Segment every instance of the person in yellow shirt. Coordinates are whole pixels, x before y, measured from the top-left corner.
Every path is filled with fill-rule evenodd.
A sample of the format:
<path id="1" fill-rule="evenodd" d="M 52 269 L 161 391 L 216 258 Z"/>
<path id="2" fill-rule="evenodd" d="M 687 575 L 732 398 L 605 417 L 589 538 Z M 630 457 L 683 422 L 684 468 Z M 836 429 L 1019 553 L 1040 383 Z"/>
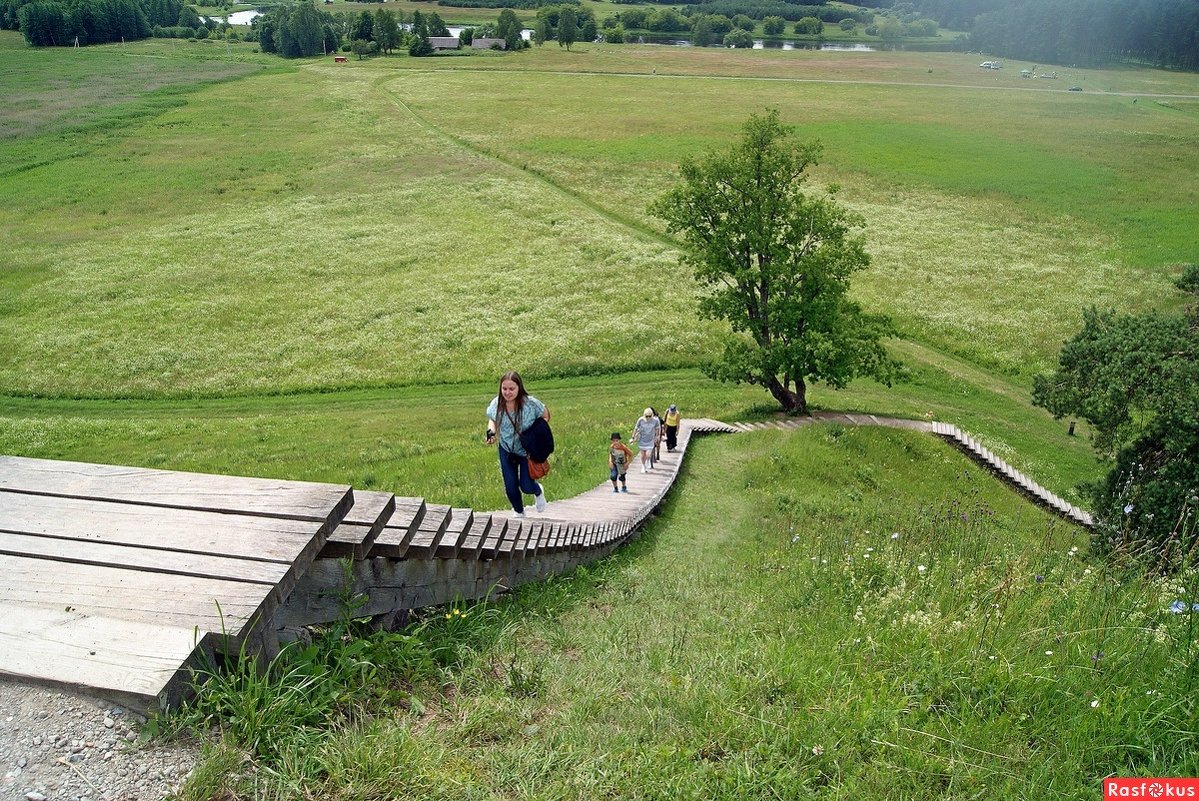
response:
<path id="1" fill-rule="evenodd" d="M 677 437 L 679 426 L 681 421 L 681 417 L 675 404 L 671 404 L 666 413 L 664 422 L 665 426 L 666 443 L 668 452 L 673 452 L 677 444 Z"/>

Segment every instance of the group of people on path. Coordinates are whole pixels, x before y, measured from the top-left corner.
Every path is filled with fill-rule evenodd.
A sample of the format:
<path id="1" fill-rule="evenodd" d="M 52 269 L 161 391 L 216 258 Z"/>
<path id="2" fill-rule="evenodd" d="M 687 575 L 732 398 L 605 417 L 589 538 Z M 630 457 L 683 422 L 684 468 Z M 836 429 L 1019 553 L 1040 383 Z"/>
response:
<path id="1" fill-rule="evenodd" d="M 532 495 L 538 513 L 545 511 L 547 503 L 544 488 L 530 476 L 529 455 L 521 435 L 529 431 L 539 419 L 549 422 L 551 414 L 545 404 L 528 393 L 518 372 L 508 371 L 501 376 L 497 395 L 490 401 L 486 412 L 488 420 L 485 439 L 487 444 L 496 444 L 505 493 L 516 517 L 525 517 L 524 495 Z M 675 451 L 681 417 L 675 404 L 671 404 L 663 418 L 651 407 L 647 407 L 634 425 L 629 444 L 636 443 L 641 459 L 641 473 L 651 471 L 659 457 L 663 438 L 669 453 Z M 609 476 L 615 492 L 627 492 L 627 470 L 633 459 L 634 453 L 624 442 L 620 432 L 612 432 L 608 455 Z"/>

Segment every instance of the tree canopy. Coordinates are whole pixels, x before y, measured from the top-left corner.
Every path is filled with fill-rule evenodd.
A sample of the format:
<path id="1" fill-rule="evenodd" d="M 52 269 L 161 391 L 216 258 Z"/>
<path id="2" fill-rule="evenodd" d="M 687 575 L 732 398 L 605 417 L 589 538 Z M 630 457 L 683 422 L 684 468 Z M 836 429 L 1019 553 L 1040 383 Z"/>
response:
<path id="1" fill-rule="evenodd" d="M 870 264 L 861 239 L 852 233 L 864 220 L 836 203 L 831 195 L 811 197 L 802 191 L 807 168 L 815 163 L 821 148 L 818 142 L 797 142 L 773 110 L 762 116 L 752 115 L 743 128 L 742 140 L 725 152 L 714 153 L 699 161 L 685 159 L 680 167 L 681 183 L 651 206 L 651 212 L 665 220 L 670 233 L 681 235 L 685 246 L 680 262 L 692 268 L 705 293 L 698 304 L 701 317 L 728 321 L 732 330 L 721 360 L 705 369 L 713 378 L 763 385 L 789 413 L 807 413 L 806 387 L 809 381 L 822 381 L 840 389 L 857 376 L 870 376 L 889 384 L 900 366 L 887 355 L 881 340 L 894 332 L 887 317 L 867 314 L 848 295 L 850 275 Z"/>
<path id="2" fill-rule="evenodd" d="M 559 14 L 558 29 L 558 37 L 559 45 L 565 47 L 569 51 L 572 44 L 576 41 L 578 36 L 577 21 L 575 10 L 568 6 L 562 8 Z"/>
<path id="3" fill-rule="evenodd" d="M 1033 401 L 1058 417 L 1079 416 L 1093 426 L 1095 448 L 1114 459 L 1114 466 L 1103 481 L 1089 488 L 1099 525 L 1096 543 L 1100 550 L 1122 549 L 1152 553 L 1157 560 L 1172 563 L 1196 546 L 1196 496 L 1199 492 L 1199 341 L 1199 306 L 1198 302 L 1181 313 L 1148 312 L 1134 315 L 1091 309 L 1084 312 L 1082 329 L 1062 347 L 1057 370 L 1034 380 Z M 1199 265 L 1189 265 L 1177 283 L 1180 289 L 1199 299 Z"/>

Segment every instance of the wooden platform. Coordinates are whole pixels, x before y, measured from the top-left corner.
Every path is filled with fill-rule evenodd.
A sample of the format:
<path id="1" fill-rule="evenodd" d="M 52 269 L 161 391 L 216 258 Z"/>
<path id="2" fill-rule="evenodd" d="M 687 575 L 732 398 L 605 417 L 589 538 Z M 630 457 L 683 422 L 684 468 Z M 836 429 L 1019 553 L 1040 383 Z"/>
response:
<path id="1" fill-rule="evenodd" d="M 5 457 L 0 462 L 0 672 L 96 689 L 140 708 L 172 704 L 185 687 L 185 668 L 212 651 L 249 647 L 269 653 L 272 647 L 271 617 L 354 503 L 350 487 Z"/>
<path id="2" fill-rule="evenodd" d="M 0 456 L 0 673 L 87 687 L 139 709 L 175 704 L 189 689 L 190 668 L 216 651 L 246 648 L 270 657 L 280 639 L 298 635 L 303 627 L 335 620 L 347 612 L 341 605 L 348 591 L 366 599 L 352 614 L 390 616 L 401 610 L 479 599 L 603 558 L 636 534 L 673 486 L 694 435 L 802 427 L 816 422 L 894 427 L 933 433 L 954 442 L 1029 497 L 1086 526 L 1091 518 L 1016 472 L 960 430 L 946 424 L 843 413 L 819 413 L 813 417 L 744 424 L 685 418 L 673 454 L 663 449 L 653 469 L 642 474 L 637 456 L 628 473 L 628 493 L 613 493 L 610 482 L 573 498 L 553 499 L 553 480 L 545 482 L 550 501 L 544 513 L 478 512 L 380 492 L 355 492 L 344 486 L 205 475 Z"/>

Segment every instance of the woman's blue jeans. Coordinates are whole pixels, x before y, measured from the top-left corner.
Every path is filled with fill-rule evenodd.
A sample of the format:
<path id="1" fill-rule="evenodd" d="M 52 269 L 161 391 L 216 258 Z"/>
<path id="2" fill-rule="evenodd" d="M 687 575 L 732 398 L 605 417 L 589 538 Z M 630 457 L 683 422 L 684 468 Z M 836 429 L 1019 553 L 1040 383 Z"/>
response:
<path id="1" fill-rule="evenodd" d="M 500 467 L 503 478 L 506 495 L 514 511 L 521 514 L 524 510 L 523 493 L 534 496 L 541 495 L 541 487 L 529 477 L 527 457 L 514 454 L 500 446 L 498 450 Z"/>

